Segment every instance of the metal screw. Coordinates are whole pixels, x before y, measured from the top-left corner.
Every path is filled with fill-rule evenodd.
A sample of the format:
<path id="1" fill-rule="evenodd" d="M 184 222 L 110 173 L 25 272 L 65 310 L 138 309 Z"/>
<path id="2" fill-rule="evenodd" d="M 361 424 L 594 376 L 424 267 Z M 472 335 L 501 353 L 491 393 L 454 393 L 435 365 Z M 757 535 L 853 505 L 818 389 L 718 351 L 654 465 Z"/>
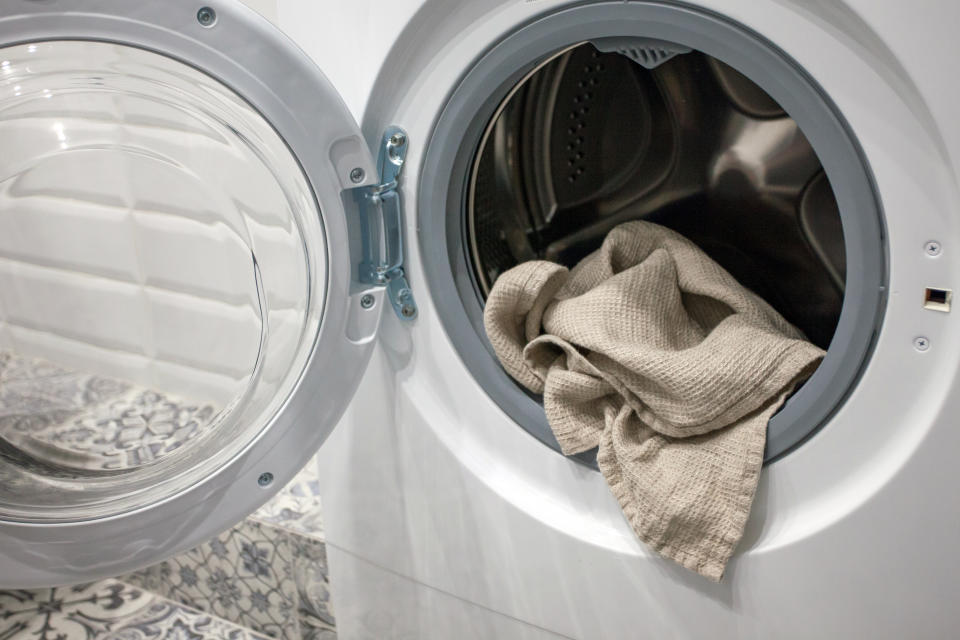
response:
<path id="1" fill-rule="evenodd" d="M 398 146 L 402 146 L 406 141 L 406 137 L 401 133 L 396 133 L 391 136 L 389 141 L 391 145 Z"/>
<path id="2" fill-rule="evenodd" d="M 930 342 L 927 337 L 919 336 L 914 339 L 913 344 L 916 350 L 922 352 L 927 351 L 930 346 Z"/>
<path id="3" fill-rule="evenodd" d="M 361 297 L 360 304 L 363 309 L 369 309 L 373 307 L 375 303 L 375 297 L 371 294 L 366 294 Z"/>
<path id="4" fill-rule="evenodd" d="M 203 7 L 198 10 L 196 17 L 201 26 L 206 27 L 211 27 L 216 21 L 216 13 L 211 7 Z"/>
<path id="5" fill-rule="evenodd" d="M 353 183 L 357 183 L 362 182 L 365 176 L 365 171 L 361 168 L 357 167 L 352 170 L 349 175 L 350 178 Z"/>
<path id="6" fill-rule="evenodd" d="M 926 253 L 930 256 L 938 256 L 941 252 L 942 248 L 939 242 L 935 241 L 929 241 L 924 245 L 924 249 Z"/>
<path id="7" fill-rule="evenodd" d="M 401 314 L 406 318 L 410 318 L 414 316 L 416 312 L 414 307 L 410 305 L 402 305 L 401 308 Z"/>
<path id="8" fill-rule="evenodd" d="M 268 486 L 272 483 L 274 479 L 274 475 L 269 472 L 263 472 L 259 476 L 257 481 L 259 486 L 264 488 Z"/>

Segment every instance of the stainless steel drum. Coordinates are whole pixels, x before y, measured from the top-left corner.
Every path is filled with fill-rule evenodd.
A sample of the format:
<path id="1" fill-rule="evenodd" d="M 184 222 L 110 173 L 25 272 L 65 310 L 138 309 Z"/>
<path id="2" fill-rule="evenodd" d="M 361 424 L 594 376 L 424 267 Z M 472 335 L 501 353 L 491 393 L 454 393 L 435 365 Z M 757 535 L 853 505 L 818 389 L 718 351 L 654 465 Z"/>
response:
<path id="1" fill-rule="evenodd" d="M 588 42 L 565 51 L 534 70 L 505 100 L 485 132 L 473 167 L 467 203 L 467 238 L 476 281 L 484 297 L 499 274 L 520 262 L 538 257 L 572 265 L 599 246 L 608 231 L 624 221 L 642 218 L 665 225 L 689 237 L 744 284 L 763 297 L 821 347 L 828 347 L 841 312 L 845 275 L 844 241 L 837 204 L 818 157 L 795 122 L 758 86 L 732 68 L 699 52 L 684 53 L 650 69 L 622 54 L 602 51 Z"/>

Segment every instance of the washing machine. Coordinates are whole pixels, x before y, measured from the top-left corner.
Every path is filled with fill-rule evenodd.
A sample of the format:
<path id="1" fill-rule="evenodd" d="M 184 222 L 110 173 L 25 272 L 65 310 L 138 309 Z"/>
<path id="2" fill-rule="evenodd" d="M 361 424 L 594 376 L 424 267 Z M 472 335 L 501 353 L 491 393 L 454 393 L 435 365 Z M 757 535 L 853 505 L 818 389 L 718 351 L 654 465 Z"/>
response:
<path id="1" fill-rule="evenodd" d="M 123 573 L 199 543 L 257 508 L 319 450 L 329 559 L 339 631 L 346 638 L 949 637 L 960 620 L 951 606 L 960 562 L 952 544 L 960 525 L 955 472 L 958 338 L 951 293 L 958 268 L 958 84 L 952 72 L 960 8 L 951 3 L 749 1 L 660 2 L 445 0 L 330 8 L 293 0 L 279 3 L 279 24 L 303 50 L 266 21 L 233 2 L 16 1 L 0 7 L 0 134 L 5 152 L 0 164 L 0 346 L 5 399 L 0 432 L 0 585 L 15 587 L 61 584 Z M 573 265 L 617 223 L 640 217 L 683 232 L 828 351 L 820 367 L 770 422 L 765 464 L 748 528 L 721 582 L 715 584 L 657 557 L 636 540 L 589 452 L 570 459 L 558 451 L 537 398 L 524 393 L 499 367 L 482 331 L 483 301 L 498 274 L 524 259 L 545 258 Z"/>

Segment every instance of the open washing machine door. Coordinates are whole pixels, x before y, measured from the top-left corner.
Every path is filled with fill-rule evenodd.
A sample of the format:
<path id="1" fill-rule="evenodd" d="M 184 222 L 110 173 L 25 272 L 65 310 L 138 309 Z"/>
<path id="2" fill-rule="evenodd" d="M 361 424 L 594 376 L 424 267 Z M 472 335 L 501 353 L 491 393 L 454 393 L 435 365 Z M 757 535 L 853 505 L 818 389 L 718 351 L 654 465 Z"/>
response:
<path id="1" fill-rule="evenodd" d="M 284 35 L 241 3 L 139 2 L 108 0 L 34 2 L 13 0 L 0 7 L 0 306 L 0 587 L 28 587 L 70 583 L 114 575 L 154 562 L 209 538 L 255 510 L 300 469 L 324 441 L 354 392 L 370 353 L 387 291 L 402 319 L 417 315 L 402 275 L 396 178 L 403 161 L 407 139 L 398 129 L 387 132 L 378 170 L 354 121 L 334 87 Z"/>

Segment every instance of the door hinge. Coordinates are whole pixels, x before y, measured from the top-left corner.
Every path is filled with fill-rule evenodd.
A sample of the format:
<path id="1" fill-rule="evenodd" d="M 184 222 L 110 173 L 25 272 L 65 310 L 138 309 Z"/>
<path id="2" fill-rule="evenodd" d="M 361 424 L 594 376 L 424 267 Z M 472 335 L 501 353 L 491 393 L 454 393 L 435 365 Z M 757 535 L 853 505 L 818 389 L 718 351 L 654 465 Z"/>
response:
<path id="1" fill-rule="evenodd" d="M 380 146 L 377 165 L 380 180 L 377 185 L 357 188 L 360 207 L 363 259 L 359 266 L 359 278 L 363 283 L 386 287 L 388 297 L 397 315 L 403 320 L 414 320 L 417 315 L 417 306 L 403 269 L 404 257 L 404 232 L 403 215 L 398 187 L 398 179 L 403 166 L 408 146 L 407 134 L 401 128 L 393 126 L 385 131 Z"/>

